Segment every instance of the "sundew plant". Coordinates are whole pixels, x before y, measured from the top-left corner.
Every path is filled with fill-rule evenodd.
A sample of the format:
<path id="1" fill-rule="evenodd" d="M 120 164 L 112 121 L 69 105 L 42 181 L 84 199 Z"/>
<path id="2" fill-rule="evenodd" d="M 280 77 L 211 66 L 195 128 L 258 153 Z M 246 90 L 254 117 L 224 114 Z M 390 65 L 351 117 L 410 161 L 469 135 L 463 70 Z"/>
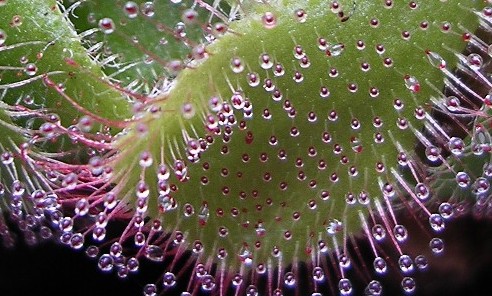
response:
<path id="1" fill-rule="evenodd" d="M 389 274 L 398 282 L 402 294 L 418 294 L 416 276 L 428 267 L 428 254 L 441 255 L 448 245 L 442 238 L 447 221 L 468 213 L 480 219 L 491 219 L 490 181 L 492 177 L 490 119 L 492 82 L 490 75 L 492 8 L 486 0 L 296 0 L 184 0 L 134 1 L 112 0 L 0 0 L 0 234 L 3 245 L 14 248 L 18 239 L 33 245 L 45 240 L 55 240 L 71 248 L 85 250 L 103 272 L 112 272 L 122 279 L 140 271 L 143 261 L 155 262 L 163 272 L 159 278 L 149 278 L 142 295 L 385 295 L 384 277 Z M 415 237 L 424 238 L 429 251 L 418 255 L 407 247 Z M 108 230 L 115 224 L 124 225 L 116 234 Z M 367 253 L 357 247 L 363 242 L 369 246 Z"/>

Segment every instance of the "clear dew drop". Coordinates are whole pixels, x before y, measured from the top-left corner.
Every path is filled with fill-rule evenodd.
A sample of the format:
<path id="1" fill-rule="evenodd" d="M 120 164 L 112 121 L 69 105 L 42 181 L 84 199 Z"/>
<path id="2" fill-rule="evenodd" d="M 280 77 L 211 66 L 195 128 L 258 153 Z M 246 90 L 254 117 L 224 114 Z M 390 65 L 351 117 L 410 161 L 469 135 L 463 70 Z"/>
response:
<path id="1" fill-rule="evenodd" d="M 338 284 L 339 292 L 340 290 L 340 295 L 345 296 L 346 296 L 351 294 L 353 289 L 350 280 L 346 278 L 341 278 Z"/>
<path id="2" fill-rule="evenodd" d="M 104 170 L 102 158 L 98 156 L 95 156 L 89 159 L 89 167 L 93 176 L 100 176 L 102 173 L 103 175 Z"/>
<path id="3" fill-rule="evenodd" d="M 314 281 L 319 282 L 323 282 L 325 278 L 325 274 L 322 268 L 318 266 L 314 268 L 313 267 L 312 276 Z"/>
<path id="4" fill-rule="evenodd" d="M 256 269 L 255 267 L 256 274 L 265 274 L 266 270 L 265 264 L 259 263 L 260 264 L 256 265 Z"/>
<path id="5" fill-rule="evenodd" d="M 284 281 L 285 285 L 290 286 L 288 287 L 293 287 L 295 285 L 296 281 L 295 276 L 293 272 L 287 272 L 284 276 Z"/>
<path id="6" fill-rule="evenodd" d="M 416 93 L 420 91 L 420 88 L 421 86 L 419 82 L 414 76 L 406 75 L 404 77 L 404 81 L 406 88 L 410 90 L 411 92 Z"/>
<path id="7" fill-rule="evenodd" d="M 415 281 L 413 278 L 409 277 L 406 277 L 402 279 L 401 284 L 403 291 L 407 293 L 412 293 L 415 291 L 416 285 Z"/>
<path id="8" fill-rule="evenodd" d="M 285 68 L 280 63 L 276 63 L 273 72 L 274 76 L 279 77 L 283 76 L 285 73 Z"/>
<path id="9" fill-rule="evenodd" d="M 233 107 L 234 108 L 238 110 L 243 109 L 245 105 L 245 99 L 242 93 L 238 91 L 237 91 L 231 96 L 230 101 Z"/>
<path id="10" fill-rule="evenodd" d="M 244 246 L 239 250 L 238 256 L 239 254 L 240 261 L 246 266 L 250 266 L 253 262 L 253 257 L 252 253 L 249 249 L 248 247 Z"/>
<path id="11" fill-rule="evenodd" d="M 460 101 L 456 96 L 448 96 L 445 100 L 445 107 L 451 112 L 458 112 L 460 109 L 461 102 Z"/>
<path id="12" fill-rule="evenodd" d="M 273 67 L 273 62 L 269 55 L 265 53 L 264 53 L 260 55 L 259 60 L 261 68 L 267 70 Z"/>
<path id="13" fill-rule="evenodd" d="M 134 242 L 135 246 L 140 247 L 144 246 L 146 237 L 145 234 L 139 231 L 134 236 Z"/>
<path id="14" fill-rule="evenodd" d="M 320 88 L 320 97 L 323 98 L 328 98 L 330 96 L 330 92 L 328 88 L 324 86 L 323 86 L 321 87 Z"/>
<path id="15" fill-rule="evenodd" d="M 442 239 L 438 238 L 432 238 L 429 243 L 429 246 L 432 252 L 437 255 L 438 254 L 442 253 L 444 250 L 444 242 Z"/>
<path id="16" fill-rule="evenodd" d="M 192 252 L 197 255 L 203 252 L 204 250 L 204 246 L 202 242 L 198 240 L 196 240 L 193 244 Z"/>
<path id="17" fill-rule="evenodd" d="M 81 131 L 86 132 L 90 132 L 92 128 L 94 123 L 91 117 L 87 116 L 82 116 L 79 120 L 77 124 L 77 125 L 80 130 Z"/>
<path id="18" fill-rule="evenodd" d="M 378 224 L 377 224 L 372 227 L 372 234 L 375 240 L 376 239 L 378 241 L 382 241 L 386 236 L 386 231 L 382 225 Z"/>
<path id="19" fill-rule="evenodd" d="M 212 275 L 208 274 L 204 276 L 203 276 L 201 280 L 201 286 L 202 290 L 209 292 L 213 290 L 215 287 L 216 286 L 215 279 Z"/>
<path id="20" fill-rule="evenodd" d="M 413 261 L 410 256 L 406 255 L 401 255 L 398 260 L 398 262 L 400 269 L 404 274 L 412 272 L 414 268 L 414 264 Z"/>
<path id="21" fill-rule="evenodd" d="M 139 262 L 137 258 L 133 257 L 132 257 L 127 260 L 127 264 L 126 265 L 129 271 L 133 273 L 138 271 L 140 263 Z"/>
<path id="22" fill-rule="evenodd" d="M 196 111 L 192 103 L 185 103 L 182 105 L 181 112 L 182 110 L 182 115 L 185 119 L 189 119 L 193 118 L 196 112 Z"/>
<path id="23" fill-rule="evenodd" d="M 199 223 L 200 225 L 204 225 L 206 224 L 208 220 L 210 215 L 210 211 L 207 205 L 205 203 L 200 209 L 198 213 Z"/>
<path id="24" fill-rule="evenodd" d="M 23 23 L 23 17 L 19 15 L 14 15 L 12 18 L 10 23 L 11 27 L 18 27 L 22 25 Z"/>
<path id="25" fill-rule="evenodd" d="M 95 24 L 97 21 L 96 15 L 92 12 L 88 14 L 87 17 L 87 21 L 91 24 Z"/>
<path id="26" fill-rule="evenodd" d="M 237 74 L 243 72 L 244 70 L 244 65 L 242 61 L 239 57 L 235 57 L 231 59 L 231 61 L 230 66 L 232 71 Z"/>
<path id="27" fill-rule="evenodd" d="M 265 236 L 266 232 L 266 230 L 263 224 L 264 223 L 257 223 L 259 224 L 255 226 L 255 231 L 257 236 L 260 237 L 261 237 Z"/>
<path id="28" fill-rule="evenodd" d="M 458 156 L 462 156 L 466 146 L 464 142 L 461 138 L 455 137 L 451 137 L 448 142 L 448 146 L 450 151 L 453 155 Z"/>
<path id="29" fill-rule="evenodd" d="M 326 228 L 326 231 L 329 236 L 333 236 L 342 231 L 343 229 L 343 223 L 340 221 L 336 219 L 330 219 Z"/>
<path id="30" fill-rule="evenodd" d="M 483 177 L 478 177 L 473 184 L 473 193 L 478 196 L 480 195 L 484 195 L 489 191 L 490 187 L 490 183 L 487 179 Z"/>
<path id="31" fill-rule="evenodd" d="M 311 65 L 311 63 L 308 57 L 306 56 L 302 58 L 299 61 L 299 65 L 300 67 L 305 69 L 310 67 Z"/>
<path id="32" fill-rule="evenodd" d="M 339 283 L 340 293 L 341 291 L 342 295 L 349 295 L 352 289 L 350 283 L 347 279 L 342 279 Z M 331 221 L 326 230 L 328 234 L 333 235 L 340 231 L 336 229 L 343 227 L 341 222 L 337 220 L 334 220 L 337 222 Z M 413 279 L 409 278 L 405 278 L 401 283 L 404 290 L 407 291 L 407 290 L 406 286 L 411 288 L 408 289 L 413 290 L 415 286 Z M 148 296 L 150 296 L 155 295 L 157 290 L 155 286 L 156 285 L 147 285 L 144 289 L 144 294 Z M 255 286 L 249 286 L 247 292 L 246 296 L 247 295 L 253 296 L 254 295 L 259 295 Z M 316 267 L 320 269 L 320 273 L 316 275 L 320 282 L 324 279 L 324 275 L 322 270 L 320 267 Z M 106 269 L 109 265 L 109 261 L 104 258 L 104 265 Z M 2 42 L 2 32 L 0 29 L 0 47 L 3 43 Z M 102 270 L 106 270 L 101 267 L 101 260 L 102 258 L 107 255 L 103 255 L 99 261 L 99 266 Z M 147 247 L 146 254 L 145 252 L 146 257 L 152 260 L 154 259 L 149 258 L 149 252 Z M 126 10 L 126 5 L 128 5 L 128 3 L 132 3 L 134 4 L 135 3 L 130 1 L 126 3 L 125 8 Z M 171 0 L 171 1 L 176 3 L 181 2 L 176 0 Z M 104 33 L 108 34 L 112 32 L 107 32 L 102 28 Z M 243 71 L 244 67 L 239 72 L 235 72 L 233 68 L 233 70 L 236 74 Z M 255 86 L 259 84 L 259 79 L 255 79 L 257 81 Z M 379 238 L 380 236 L 381 238 L 380 232 L 376 232 Z M 436 58 L 435 58 L 434 57 L 436 63 L 440 60 Z M 169 172 L 167 172 L 167 178 L 165 178 L 166 180 L 169 176 Z M 313 270 L 313 278 L 315 278 L 315 274 Z M 408 85 L 406 87 L 413 91 Z M 410 283 L 413 283 L 413 289 L 411 286 Z M 166 281 L 164 279 L 164 285 L 166 285 Z M 158 246 L 157 248 L 162 252 L 162 251 Z M 431 59 L 428 54 L 429 61 Z M 161 260 L 153 260 L 156 261 L 163 261 Z M 370 294 L 373 295 L 380 295 L 378 294 Z M 167 273 L 163 276 L 165 277 L 168 273 Z M 174 276 L 174 274 L 170 273 L 172 276 Z M 208 212 L 207 214 L 207 219 L 208 217 Z M 173 286 L 175 282 L 175 278 L 174 281 Z M 384 232 L 384 229 L 381 230 Z M 111 270 L 111 267 L 108 269 Z M 420 199 L 424 199 L 426 198 L 422 198 Z M 373 234 L 375 233 L 373 230 Z M 203 288 L 203 284 L 202 282 L 202 286 Z M 367 288 L 369 289 L 369 285 Z M 437 65 L 432 64 L 435 66 Z M 377 285 L 373 286 L 376 287 Z M 114 31 L 114 26 L 113 29 Z M 444 64 L 445 66 L 445 61 Z M 232 68 L 232 63 L 231 66 Z M 417 187 L 416 190 L 417 192 Z M 442 216 L 442 211 L 441 214 Z M 376 266 L 376 261 L 375 264 Z M 287 273 L 286 276 L 287 278 Z M 371 285 L 372 281 L 370 284 Z"/>
<path id="33" fill-rule="evenodd" d="M 209 109 L 213 112 L 218 112 L 223 109 L 221 108 L 223 107 L 222 102 L 220 98 L 216 96 L 212 96 L 211 98 L 210 96 L 208 103 Z M 213 124 L 214 123 L 212 120 L 212 118 L 215 122 L 215 117 L 212 116 L 209 120 L 209 124 Z"/>
<path id="34" fill-rule="evenodd" d="M 376 257 L 373 262 L 373 266 L 375 271 L 379 274 L 384 274 L 387 270 L 387 264 L 385 260 L 381 257 Z"/>
<path id="35" fill-rule="evenodd" d="M 139 12 L 138 6 L 135 2 L 131 1 L 127 1 L 129 2 L 126 2 L 123 9 L 128 18 L 135 18 L 138 16 L 138 12 Z"/>
<path id="36" fill-rule="evenodd" d="M 247 74 L 247 82 L 249 86 L 254 87 L 258 86 L 260 83 L 260 78 L 257 72 L 251 72 Z"/>
<path id="37" fill-rule="evenodd" d="M 426 157 L 429 161 L 433 162 L 437 162 L 439 160 L 441 151 L 440 152 L 440 148 L 431 145 L 431 146 L 426 147 L 425 152 Z"/>
<path id="38" fill-rule="evenodd" d="M 51 238 L 52 238 L 53 234 L 52 230 L 49 227 L 45 226 L 41 226 L 40 229 L 40 235 L 42 239 L 46 239 L 47 240 Z"/>
<path id="39" fill-rule="evenodd" d="M 10 165 L 14 160 L 13 154 L 11 152 L 7 151 L 3 153 L 2 153 L 0 157 L 3 165 Z"/>
<path id="40" fill-rule="evenodd" d="M 150 192 L 149 186 L 143 181 L 141 181 L 137 184 L 135 192 L 138 199 L 144 199 L 148 197 Z"/>
<path id="41" fill-rule="evenodd" d="M 296 83 L 300 83 L 304 80 L 304 76 L 301 72 L 297 71 L 295 71 L 293 76 L 292 78 Z"/>
<path id="42" fill-rule="evenodd" d="M 258 290 L 255 285 L 252 285 L 248 286 L 246 290 L 246 294 L 244 295 L 249 296 L 257 296 L 259 295 Z"/>
<path id="43" fill-rule="evenodd" d="M 4 185 L 0 183 L 0 197 L 2 197 L 2 199 L 5 193 L 5 187 Z M 32 197 L 34 198 L 34 196 L 35 192 L 39 191 L 40 192 L 43 194 L 44 194 L 44 191 L 40 190 L 36 190 L 36 191 L 32 193 Z M 43 197 L 44 199 L 44 196 Z"/>
<path id="44" fill-rule="evenodd" d="M 228 31 L 228 27 L 225 23 L 219 22 L 218 22 L 213 25 L 212 32 L 213 36 L 218 37 L 222 36 Z"/>
<path id="45" fill-rule="evenodd" d="M 139 167 L 146 168 L 151 166 L 153 162 L 152 155 L 150 152 L 146 151 L 145 151 L 140 154 L 139 164 L 141 166 Z"/>
<path id="46" fill-rule="evenodd" d="M 208 273 L 205 267 L 202 263 L 198 263 L 195 268 L 195 274 L 198 278 L 202 278 Z"/>
<path id="47" fill-rule="evenodd" d="M 483 167 L 483 173 L 484 177 L 489 178 L 489 179 L 492 178 L 492 163 L 485 163 Z"/>
<path id="48" fill-rule="evenodd" d="M 114 21 L 110 18 L 103 18 L 98 22 L 99 27 L 104 34 L 110 34 L 114 32 L 115 30 L 115 25 Z"/>
<path id="49" fill-rule="evenodd" d="M 217 252 L 217 257 L 219 260 L 223 260 L 227 258 L 228 254 L 226 250 L 224 248 L 220 248 Z"/>
<path id="50" fill-rule="evenodd" d="M 143 289 L 143 295 L 146 296 L 156 296 L 157 294 L 157 288 L 155 284 L 147 284 Z"/>
<path id="51" fill-rule="evenodd" d="M 453 216 L 454 212 L 453 206 L 450 203 L 444 202 L 439 205 L 439 209 L 438 210 L 440 215 L 445 219 L 449 219 Z"/>
<path id="52" fill-rule="evenodd" d="M 116 206 L 117 202 L 117 198 L 115 193 L 113 192 L 108 192 L 104 197 L 104 207 L 109 210 L 113 209 Z"/>
<path id="53" fill-rule="evenodd" d="M 427 258 L 423 255 L 418 255 L 415 259 L 415 263 L 416 267 L 420 270 L 425 270 L 428 266 L 428 262 Z"/>
<path id="54" fill-rule="evenodd" d="M 35 63 L 29 63 L 24 66 L 24 71 L 28 76 L 32 76 L 36 75 L 38 69 Z"/>
<path id="55" fill-rule="evenodd" d="M 465 172 L 458 172 L 455 178 L 457 183 L 459 187 L 464 188 L 468 188 L 466 187 L 470 186 L 471 180 L 470 176 Z"/>
<path id="56" fill-rule="evenodd" d="M 87 214 L 89 210 L 89 202 L 84 197 L 76 202 L 75 209 L 75 214 L 79 216 L 83 216 Z"/>
<path id="57" fill-rule="evenodd" d="M 176 276 L 171 272 L 166 272 L 163 276 L 163 285 L 165 288 L 169 288 L 175 286 L 176 282 Z"/>
<path id="58" fill-rule="evenodd" d="M 491 143 L 492 139 L 488 131 L 483 125 L 479 124 L 476 124 L 473 130 L 473 141 L 476 145 L 480 147 L 481 150 L 490 148 Z"/>
<path id="59" fill-rule="evenodd" d="M 112 270 L 114 262 L 112 257 L 108 254 L 104 254 L 99 258 L 98 263 L 98 267 L 103 271 L 108 272 Z"/>
<path id="60" fill-rule="evenodd" d="M 63 244 L 67 245 L 70 244 L 70 240 L 72 236 L 72 233 L 70 232 L 65 232 L 59 237 L 59 241 Z M 20 225 L 21 230 L 26 230 L 21 228 L 24 228 Z"/>
<path id="61" fill-rule="evenodd" d="M 150 260 L 156 262 L 162 262 L 164 259 L 164 252 L 161 247 L 154 245 L 148 245 L 145 249 L 145 257 Z"/>
<path id="62" fill-rule="evenodd" d="M 397 241 L 402 242 L 406 241 L 408 237 L 408 233 L 406 228 L 402 225 L 397 224 L 393 229 L 393 232 Z"/>
<path id="63" fill-rule="evenodd" d="M 181 20 L 186 24 L 192 24 L 196 22 L 198 17 L 198 12 L 195 10 L 190 8 L 185 10 L 184 10 L 181 16 Z"/>
<path id="64" fill-rule="evenodd" d="M 338 256 L 339 266 L 344 269 L 349 269 L 351 265 L 351 261 L 349 257 L 348 256 L 344 254 L 341 254 Z"/>
<path id="65" fill-rule="evenodd" d="M 79 233 L 74 233 L 70 239 L 70 245 L 72 248 L 77 250 L 82 248 L 84 243 L 84 238 L 83 234 Z"/>
<path id="66" fill-rule="evenodd" d="M 468 55 L 466 59 L 467 61 L 468 66 L 473 70 L 477 71 L 481 69 L 483 65 L 483 58 L 479 55 L 475 53 L 472 53 Z"/>
<path id="67" fill-rule="evenodd" d="M 175 201 L 171 196 L 167 195 L 159 195 L 158 199 L 158 203 L 159 207 L 162 212 L 167 212 L 176 209 L 177 205 Z"/>
<path id="68" fill-rule="evenodd" d="M 86 251 L 86 255 L 90 258 L 96 258 L 99 253 L 99 248 L 96 246 L 90 246 L 88 247 L 87 247 Z"/>
<path id="69" fill-rule="evenodd" d="M 428 199 L 430 195 L 430 191 L 428 187 L 424 184 L 422 183 L 418 183 L 415 187 L 415 193 L 418 198 L 423 201 L 427 200 Z"/>
<path id="70" fill-rule="evenodd" d="M 117 271 L 117 276 L 121 279 L 123 279 L 127 277 L 129 273 L 128 267 L 124 265 L 119 265 L 116 267 Z"/>
<path id="71" fill-rule="evenodd" d="M 34 97 L 30 95 L 26 95 L 25 97 L 24 95 L 23 101 L 26 105 L 30 105 L 34 104 Z M 1 31 L 0 33 L 0 44 L 1 42 Z M 1 43 L 0 46 L 1 48 Z"/>
<path id="72" fill-rule="evenodd" d="M 382 285 L 379 281 L 375 280 L 372 280 L 367 286 L 365 290 L 365 295 L 370 296 L 378 296 L 382 295 L 383 289 Z"/>
<path id="73" fill-rule="evenodd" d="M 305 23 L 307 19 L 307 14 L 305 10 L 303 9 L 298 9 L 294 12 L 296 20 L 300 23 Z"/>
<path id="74" fill-rule="evenodd" d="M 430 51 L 426 51 L 427 57 L 432 66 L 433 66 L 439 69 L 444 69 L 446 66 L 446 61 L 438 54 L 434 52 Z"/>
<path id="75" fill-rule="evenodd" d="M 106 235 L 106 229 L 103 227 L 97 227 L 92 231 L 93 235 L 92 235 L 94 240 L 97 241 L 103 241 Z"/>
<path id="76" fill-rule="evenodd" d="M 262 22 L 263 26 L 267 29 L 272 29 L 276 27 L 277 23 L 277 19 L 275 15 L 271 12 L 265 12 L 262 17 Z"/>
<path id="77" fill-rule="evenodd" d="M 243 282 L 243 276 L 241 274 L 237 274 L 233 276 L 232 282 L 233 286 L 237 287 L 241 285 Z"/>
<path id="78" fill-rule="evenodd" d="M 65 217 L 60 220 L 59 225 L 60 230 L 64 232 L 70 232 L 73 228 L 73 219 L 69 217 Z"/>
<path id="79" fill-rule="evenodd" d="M 332 56 L 335 57 L 341 55 L 345 47 L 344 44 L 340 43 L 335 43 L 337 44 L 329 44 L 326 48 L 326 53 L 328 56 Z"/>
<path id="80" fill-rule="evenodd" d="M 142 14 L 148 17 L 153 17 L 155 14 L 155 7 L 153 2 L 148 1 L 148 2 L 143 3 L 141 6 L 141 10 Z"/>
<path id="81" fill-rule="evenodd" d="M 186 27 L 184 23 L 182 22 L 178 22 L 174 27 L 174 34 L 180 38 L 185 38 L 187 34 L 186 31 Z M 194 47 L 192 53 L 194 57 L 198 60 L 204 57 L 204 49 L 205 49 L 203 45 L 199 45 L 196 47 Z"/>
<path id="82" fill-rule="evenodd" d="M 122 245 L 118 242 L 115 242 L 111 245 L 110 250 L 110 254 L 113 258 L 118 257 L 120 257 L 122 255 L 123 249 Z"/>
<path id="83" fill-rule="evenodd" d="M 432 229 L 436 232 L 440 232 L 444 230 L 445 226 L 444 218 L 439 214 L 431 214 L 429 218 L 429 223 Z"/>

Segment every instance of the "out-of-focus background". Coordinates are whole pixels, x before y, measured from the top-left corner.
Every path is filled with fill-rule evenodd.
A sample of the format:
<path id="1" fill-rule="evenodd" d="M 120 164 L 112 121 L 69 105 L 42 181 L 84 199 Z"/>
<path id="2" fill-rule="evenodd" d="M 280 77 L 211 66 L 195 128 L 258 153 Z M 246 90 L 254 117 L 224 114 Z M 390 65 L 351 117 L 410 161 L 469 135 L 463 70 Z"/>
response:
<path id="1" fill-rule="evenodd" d="M 29 247 L 20 243 L 13 249 L 0 248 L 0 296 L 29 296 L 33 295 L 70 296 L 142 295 L 142 289 L 145 284 L 155 282 L 160 274 L 159 264 L 148 263 L 143 262 L 141 271 L 124 279 L 118 279 L 115 273 L 104 273 L 97 269 L 97 260 L 88 258 L 83 250 L 77 252 L 66 247 L 47 242 L 37 246 Z M 438 295 L 455 296 L 485 296 L 492 295 L 492 221 L 477 220 L 467 216 L 449 222 L 442 237 L 446 245 L 444 254 L 437 257 L 428 254 L 430 265 L 426 272 L 417 272 L 414 275 L 418 284 L 415 296 L 434 296 Z M 380 279 L 384 286 L 384 296 L 403 295 L 399 284 L 402 275 L 389 273 Z M 420 253 L 427 250 L 428 238 L 424 233 L 420 238 L 418 233 L 409 242 L 408 248 Z M 359 290 L 354 296 L 363 295 L 363 291 Z M 367 262 L 368 266 L 372 269 L 372 262 Z M 173 293 L 163 294 L 169 296 Z"/>

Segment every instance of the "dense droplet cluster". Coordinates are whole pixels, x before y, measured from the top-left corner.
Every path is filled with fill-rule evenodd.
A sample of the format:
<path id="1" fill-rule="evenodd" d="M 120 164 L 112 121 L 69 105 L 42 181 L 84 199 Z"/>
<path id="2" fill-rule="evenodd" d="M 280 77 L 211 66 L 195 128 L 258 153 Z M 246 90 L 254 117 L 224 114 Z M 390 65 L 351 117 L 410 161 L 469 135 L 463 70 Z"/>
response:
<path id="1" fill-rule="evenodd" d="M 64 117 L 30 105 L 28 95 L 18 102 L 1 104 L 0 117 L 10 140 L 1 142 L 1 208 L 20 229 L 29 243 L 54 236 L 76 250 L 86 246 L 87 256 L 97 258 L 98 268 L 123 278 L 138 271 L 142 258 L 163 264 L 163 273 L 158 282 L 144 287 L 144 296 L 174 290 L 180 278 L 179 258 L 189 257 L 187 265 L 194 271 L 182 296 L 200 293 L 259 295 L 281 295 L 288 290 L 300 295 L 304 267 L 310 277 L 307 291 L 312 294 L 360 295 L 350 276 L 360 260 L 355 236 L 363 236 L 370 246 L 373 266 L 366 268 L 365 294 L 382 295 L 384 288 L 377 277 L 390 271 L 400 273 L 402 291 L 411 295 L 418 287 L 413 276 L 428 266 L 424 254 L 409 254 L 404 245 L 413 236 L 398 216 L 409 211 L 426 220 L 430 252 L 439 256 L 446 246 L 440 235 L 461 204 L 470 201 L 477 216 L 490 216 L 491 138 L 488 129 L 491 84 L 489 77 L 490 41 L 478 34 L 490 31 L 491 15 L 476 2 L 457 4 L 445 2 L 373 2 L 362 5 L 348 1 L 321 2 L 301 7 L 293 0 L 277 6 L 250 2 L 242 4 L 172 1 L 170 9 L 180 11 L 178 20 L 159 20 L 163 12 L 158 3 L 125 1 L 117 5 L 119 19 L 87 13 L 85 21 L 93 27 L 82 34 L 88 52 L 99 65 L 107 68 L 112 80 L 102 80 L 132 102 L 132 118 L 111 119 L 90 110 L 68 94 L 66 85 L 46 73 L 40 74 L 40 67 L 26 59 L 13 69 L 25 77 L 18 84 L 27 85 L 33 78 L 82 114 L 68 125 Z M 85 153 L 85 160 L 70 162 L 63 152 L 56 155 L 41 151 L 43 145 L 67 140 Z M 150 25 L 174 40 L 127 35 L 132 22 Z M 118 238 L 108 238 L 107 229 L 116 218 L 128 223 Z M 110 48 L 123 40 L 132 46 L 126 59 Z M 0 221 L 2 241 L 10 246 L 14 243 L 4 221 Z M 0 28 L 0 51 L 9 46 L 7 33 Z M 177 53 L 162 53 L 169 42 L 178 43 Z M 21 128 L 11 123 L 10 118 L 29 118 Z M 151 83 L 142 78 L 147 70 L 158 80 Z M 64 64 L 77 69 L 78 63 L 69 56 Z M 384 246 L 389 244 L 396 256 L 387 256 Z M 271 285 L 265 289 L 258 283 L 264 279 Z M 22 26 L 21 18 L 10 26 Z M 200 40 L 189 36 L 201 32 Z M 454 13 L 430 14 L 442 10 Z M 122 129 L 115 136 L 112 128 Z"/>

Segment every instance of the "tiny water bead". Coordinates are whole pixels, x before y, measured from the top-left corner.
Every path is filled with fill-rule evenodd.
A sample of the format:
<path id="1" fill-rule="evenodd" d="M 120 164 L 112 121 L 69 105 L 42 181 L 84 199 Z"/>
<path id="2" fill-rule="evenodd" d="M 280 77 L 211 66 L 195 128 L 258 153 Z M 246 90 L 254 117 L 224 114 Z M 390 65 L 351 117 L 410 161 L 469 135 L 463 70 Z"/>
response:
<path id="1" fill-rule="evenodd" d="M 270 12 L 265 12 L 263 16 L 262 15 L 262 20 L 263 24 L 266 29 L 272 29 L 276 26 L 277 22 L 277 19 L 274 13 Z"/>
<path id="2" fill-rule="evenodd" d="M 142 14 L 146 16 L 147 17 L 153 17 L 155 13 L 155 8 L 154 3 L 149 1 L 141 4 L 141 10 Z"/>
<path id="3" fill-rule="evenodd" d="M 108 34 L 110 34 L 114 32 L 116 27 L 115 24 L 111 18 L 104 18 L 99 21 L 99 26 L 103 33 Z"/>
<path id="4" fill-rule="evenodd" d="M 403 289 L 403 291 L 409 294 L 414 292 L 416 288 L 416 284 L 414 279 L 410 277 L 406 277 L 401 281 L 401 285 Z"/>
<path id="5" fill-rule="evenodd" d="M 132 1 L 129 1 L 125 3 L 124 7 L 124 11 L 127 15 L 130 18 L 134 18 L 138 16 L 139 11 L 138 4 Z"/>

